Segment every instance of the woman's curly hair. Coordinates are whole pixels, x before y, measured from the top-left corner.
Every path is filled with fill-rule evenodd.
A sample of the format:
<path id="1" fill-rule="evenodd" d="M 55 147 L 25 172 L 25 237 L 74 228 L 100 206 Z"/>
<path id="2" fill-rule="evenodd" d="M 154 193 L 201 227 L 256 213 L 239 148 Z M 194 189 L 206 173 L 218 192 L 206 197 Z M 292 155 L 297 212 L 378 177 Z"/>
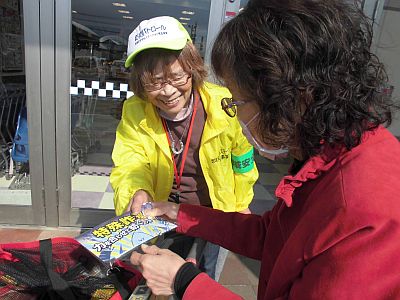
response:
<path id="1" fill-rule="evenodd" d="M 226 81 L 232 81 L 245 95 L 252 95 L 262 111 L 258 126 L 264 142 L 278 147 L 283 146 L 300 149 L 304 158 L 317 154 L 324 143 L 345 145 L 349 149 L 358 145 L 364 132 L 375 128 L 381 124 L 391 124 L 393 103 L 379 91 L 387 79 L 386 72 L 376 56 L 371 52 L 372 30 L 370 22 L 359 9 L 357 2 L 353 3 L 343 0 L 250 0 L 246 8 L 223 27 L 214 44 L 211 59 L 215 74 Z"/>

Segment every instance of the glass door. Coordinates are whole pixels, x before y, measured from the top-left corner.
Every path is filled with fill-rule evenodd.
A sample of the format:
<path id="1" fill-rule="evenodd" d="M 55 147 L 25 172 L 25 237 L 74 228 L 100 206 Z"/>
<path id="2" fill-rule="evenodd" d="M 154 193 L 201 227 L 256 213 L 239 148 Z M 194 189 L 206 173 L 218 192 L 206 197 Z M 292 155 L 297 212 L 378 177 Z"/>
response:
<path id="1" fill-rule="evenodd" d="M 136 0 L 124 1 L 66 0 L 57 2 L 55 10 L 56 30 L 56 83 L 57 145 L 57 170 L 60 216 L 60 226 L 93 226 L 114 215 L 113 191 L 109 182 L 109 176 L 113 165 L 111 155 L 115 138 L 115 132 L 121 116 L 123 102 L 133 94 L 129 88 L 130 73 L 124 66 L 128 37 L 131 32 L 142 20 L 163 15 L 168 15 L 179 19 L 189 32 L 196 46 L 206 59 L 209 50 L 210 28 L 212 28 L 211 40 L 215 34 L 215 29 L 222 21 L 224 6 L 220 6 L 221 0 L 171 0 L 167 1 L 153 0 L 148 1 Z M 218 25 L 214 26 L 211 20 L 217 12 Z M 72 37 L 68 43 L 60 37 Z"/>
<path id="2" fill-rule="evenodd" d="M 29 224 L 44 225 L 45 219 L 43 197 L 42 146 L 41 134 L 40 73 L 39 63 L 40 59 L 39 44 L 39 1 L 3 0 L 0 4 L 0 224 Z"/>

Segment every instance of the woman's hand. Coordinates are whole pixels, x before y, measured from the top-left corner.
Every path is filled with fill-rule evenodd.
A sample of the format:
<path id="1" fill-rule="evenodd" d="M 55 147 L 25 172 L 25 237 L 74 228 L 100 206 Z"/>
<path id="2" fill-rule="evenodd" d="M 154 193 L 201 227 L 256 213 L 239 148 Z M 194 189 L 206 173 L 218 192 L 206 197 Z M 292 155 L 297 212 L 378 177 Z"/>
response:
<path id="1" fill-rule="evenodd" d="M 174 203 L 170 202 L 153 202 L 152 205 L 153 205 L 153 209 L 149 209 L 144 211 L 145 215 L 150 217 L 163 216 L 174 222 L 177 220 L 177 217 L 179 209 L 179 204 Z"/>
<path id="2" fill-rule="evenodd" d="M 130 211 L 134 214 L 137 214 L 142 211 L 141 210 L 143 203 L 150 202 L 153 200 L 151 196 L 144 190 L 138 190 L 134 195 L 131 200 L 128 206 L 128 210 L 126 211 Z"/>
<path id="3" fill-rule="evenodd" d="M 151 289 L 153 294 L 158 295 L 169 295 L 174 294 L 173 286 L 176 274 L 181 267 L 186 261 L 178 255 L 167 249 L 161 249 L 156 246 L 148 246 L 143 243 L 142 248 L 144 255 L 137 252 L 133 252 L 130 259 L 132 264 L 138 266 L 147 282 L 147 286 Z"/>

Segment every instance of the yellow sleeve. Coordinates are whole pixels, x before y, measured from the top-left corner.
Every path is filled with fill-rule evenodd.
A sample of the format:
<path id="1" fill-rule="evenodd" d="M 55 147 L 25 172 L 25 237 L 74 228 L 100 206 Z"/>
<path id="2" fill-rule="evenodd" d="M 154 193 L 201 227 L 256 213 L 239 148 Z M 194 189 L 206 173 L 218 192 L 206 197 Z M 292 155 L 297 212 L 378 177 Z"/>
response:
<path id="1" fill-rule="evenodd" d="M 248 142 L 246 137 L 243 135 L 241 127 L 236 118 L 234 124 L 236 127 L 236 136 L 235 141 L 232 147 L 232 165 L 234 173 L 236 202 L 236 211 L 241 211 L 249 207 L 250 204 L 253 199 L 254 195 L 253 187 L 258 178 L 258 171 L 254 159 L 254 150 L 252 145 Z M 242 167 L 242 171 L 239 171 L 240 167 Z"/>
<path id="2" fill-rule="evenodd" d="M 116 214 L 119 215 L 125 212 L 132 197 L 138 189 L 146 190 L 154 199 L 153 180 L 150 165 L 144 146 L 140 139 L 141 133 L 136 130 L 126 119 L 124 115 L 118 126 L 116 133 L 116 138 L 112 155 L 112 157 L 114 164 L 110 177 L 110 181 L 114 191 L 114 203 Z"/>

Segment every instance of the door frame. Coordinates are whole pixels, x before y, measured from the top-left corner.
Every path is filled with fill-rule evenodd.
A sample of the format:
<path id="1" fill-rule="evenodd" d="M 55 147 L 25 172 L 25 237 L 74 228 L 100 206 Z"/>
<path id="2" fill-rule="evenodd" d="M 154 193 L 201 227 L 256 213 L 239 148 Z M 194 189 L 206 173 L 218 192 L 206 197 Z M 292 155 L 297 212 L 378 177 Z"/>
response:
<path id="1" fill-rule="evenodd" d="M 56 151 L 57 155 L 56 162 L 58 211 L 58 218 L 59 226 L 67 226 L 90 227 L 97 225 L 103 221 L 115 216 L 115 211 L 103 209 L 75 208 L 71 207 L 72 192 L 71 175 L 71 100 L 70 94 L 71 72 L 71 43 L 72 39 L 71 32 L 71 0 L 55 0 L 55 22 L 55 88 L 56 92 L 55 95 L 56 103 L 55 107 L 56 117 L 55 125 L 56 139 Z M 44 1 L 52 1 L 50 0 L 41 0 Z"/>
<path id="2" fill-rule="evenodd" d="M 45 217 L 44 186 L 43 157 L 42 122 L 42 89 L 41 58 L 42 60 L 40 43 L 41 35 L 41 30 L 40 5 L 39 0 L 22 0 L 23 27 L 24 43 L 25 65 L 26 99 L 28 124 L 30 167 L 31 205 L 24 206 L 12 205 L 0 205 L 0 219 L 2 224 L 7 224 L 12 225 L 16 224 L 21 225 L 45 225 L 46 221 Z"/>

